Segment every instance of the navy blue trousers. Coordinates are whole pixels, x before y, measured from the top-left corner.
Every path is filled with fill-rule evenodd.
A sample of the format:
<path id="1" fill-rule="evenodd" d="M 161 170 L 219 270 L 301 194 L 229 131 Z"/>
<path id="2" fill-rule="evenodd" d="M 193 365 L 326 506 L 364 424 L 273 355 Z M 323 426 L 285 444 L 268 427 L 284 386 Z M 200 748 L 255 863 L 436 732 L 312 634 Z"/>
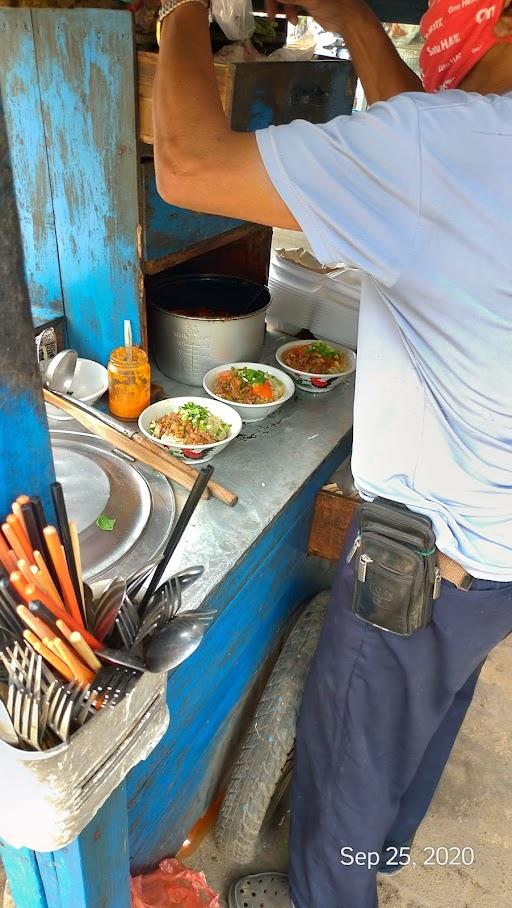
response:
<path id="1" fill-rule="evenodd" d="M 328 613 L 304 693 L 297 731 L 290 837 L 290 891 L 295 908 L 373 908 L 377 907 L 376 870 L 355 862 L 356 853 L 380 852 L 386 841 L 400 845 L 413 837 L 427 810 L 467 710 L 482 666 L 490 650 L 512 631 L 512 584 L 478 580 L 467 593 L 444 581 L 430 626 L 406 639 L 374 628 L 358 619 L 350 612 L 354 565 L 347 565 L 344 553 L 338 568 Z M 467 842 L 430 844 L 471 846 L 469 829 Z"/>

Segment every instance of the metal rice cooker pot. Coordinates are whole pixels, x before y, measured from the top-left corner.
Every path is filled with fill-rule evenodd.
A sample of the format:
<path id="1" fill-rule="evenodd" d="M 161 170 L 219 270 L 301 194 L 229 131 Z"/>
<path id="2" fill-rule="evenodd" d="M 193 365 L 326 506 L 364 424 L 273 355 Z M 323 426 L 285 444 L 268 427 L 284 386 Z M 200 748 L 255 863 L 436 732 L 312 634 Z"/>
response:
<path id="1" fill-rule="evenodd" d="M 265 332 L 265 314 L 270 302 L 270 294 L 265 286 L 240 278 L 217 275 L 179 275 L 171 276 L 162 274 L 148 278 L 147 285 L 149 339 L 150 351 L 160 370 L 166 375 L 182 383 L 201 386 L 205 373 L 215 366 L 229 362 L 258 360 L 263 344 Z"/>

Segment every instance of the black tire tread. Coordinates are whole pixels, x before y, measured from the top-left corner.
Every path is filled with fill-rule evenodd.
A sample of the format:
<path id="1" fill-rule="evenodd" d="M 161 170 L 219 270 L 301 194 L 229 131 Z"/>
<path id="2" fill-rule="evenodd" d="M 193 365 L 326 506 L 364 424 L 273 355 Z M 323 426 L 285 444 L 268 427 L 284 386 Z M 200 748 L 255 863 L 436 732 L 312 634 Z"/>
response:
<path id="1" fill-rule="evenodd" d="M 297 718 L 307 673 L 317 644 L 329 600 L 329 592 L 323 592 L 314 597 L 301 613 L 284 645 L 264 690 L 255 715 L 231 775 L 215 829 L 215 841 L 220 851 L 231 859 L 241 863 L 248 863 L 254 855 L 262 825 L 274 792 L 294 744 Z"/>

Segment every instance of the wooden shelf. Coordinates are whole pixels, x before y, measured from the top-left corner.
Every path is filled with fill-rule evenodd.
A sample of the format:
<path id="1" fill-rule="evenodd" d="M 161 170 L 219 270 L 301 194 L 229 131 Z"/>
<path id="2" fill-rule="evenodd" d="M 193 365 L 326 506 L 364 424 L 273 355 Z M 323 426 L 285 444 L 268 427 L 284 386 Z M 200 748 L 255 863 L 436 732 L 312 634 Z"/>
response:
<path id="1" fill-rule="evenodd" d="M 241 225 L 210 237 L 189 246 L 156 259 L 143 261 L 143 274 L 151 275 L 208 254 L 241 240 L 245 240 L 263 229 L 270 229 L 249 223 L 243 223 Z"/>

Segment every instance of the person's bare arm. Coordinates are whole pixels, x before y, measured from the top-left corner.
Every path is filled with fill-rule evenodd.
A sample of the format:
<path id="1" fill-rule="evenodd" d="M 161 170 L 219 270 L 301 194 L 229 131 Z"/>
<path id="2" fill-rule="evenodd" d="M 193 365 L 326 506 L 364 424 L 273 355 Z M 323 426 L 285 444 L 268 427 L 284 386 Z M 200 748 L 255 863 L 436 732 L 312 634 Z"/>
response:
<path id="1" fill-rule="evenodd" d="M 233 132 L 229 127 L 223 111 L 214 73 L 207 10 L 198 3 L 187 3 L 178 8 L 163 20 L 159 58 L 153 93 L 156 177 L 159 194 L 170 203 L 198 211 L 232 217 L 286 229 L 301 229 L 270 181 L 261 159 L 254 134 Z"/>
<path id="2" fill-rule="evenodd" d="M 423 91 L 422 82 L 400 57 L 395 47 L 376 16 L 363 0 L 304 0 L 300 5 L 326 30 L 343 35 L 354 66 L 362 85 L 369 105 L 379 101 L 385 101 L 404 92 Z M 297 21 L 299 5 L 288 4 L 283 7 L 287 17 L 293 22 Z M 278 9 L 277 0 L 267 0 L 267 12 L 270 17 L 274 17 Z"/>
<path id="3" fill-rule="evenodd" d="M 155 146 L 155 165 L 158 191 L 164 200 L 181 207 L 288 229 L 301 229 L 273 185 L 262 162 L 254 134 L 234 132 L 230 129 L 222 109 L 214 71 L 206 8 L 198 3 L 186 3 L 164 18 L 158 65 L 153 94 Z M 343 5 L 337 0 L 303 0 L 310 11 L 328 29 L 343 32 L 350 45 L 357 68 L 365 74 L 366 89 L 371 103 L 403 91 L 417 89 L 419 80 L 400 59 L 377 19 L 361 0 L 345 0 Z M 285 7 L 290 17 L 294 16 L 295 7 Z M 369 35 L 363 27 L 368 16 Z"/>

